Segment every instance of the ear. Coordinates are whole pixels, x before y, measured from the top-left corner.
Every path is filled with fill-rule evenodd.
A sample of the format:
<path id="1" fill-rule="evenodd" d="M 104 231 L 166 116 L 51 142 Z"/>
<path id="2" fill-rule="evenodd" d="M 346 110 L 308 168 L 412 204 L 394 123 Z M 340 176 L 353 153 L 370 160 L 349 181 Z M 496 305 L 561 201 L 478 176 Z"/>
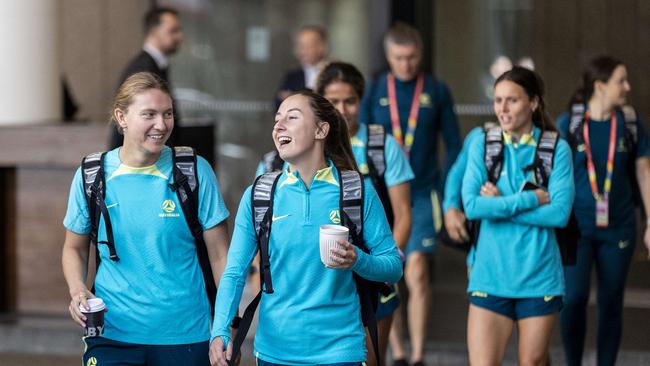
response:
<path id="1" fill-rule="evenodd" d="M 330 126 L 329 122 L 321 121 L 317 123 L 317 127 L 315 135 L 315 139 L 318 140 L 325 140 L 329 132 Z"/>
<path id="2" fill-rule="evenodd" d="M 126 128 L 127 126 L 127 124 L 125 116 L 125 112 L 118 108 L 114 110 L 114 117 L 115 119 L 122 129 Z"/>
<path id="3" fill-rule="evenodd" d="M 595 80 L 594 83 L 593 88 L 594 94 L 601 91 L 605 84 L 606 83 L 600 80 Z"/>
<path id="4" fill-rule="evenodd" d="M 531 109 L 533 113 L 536 112 L 539 106 L 539 98 L 540 97 L 536 96 L 531 100 Z"/>

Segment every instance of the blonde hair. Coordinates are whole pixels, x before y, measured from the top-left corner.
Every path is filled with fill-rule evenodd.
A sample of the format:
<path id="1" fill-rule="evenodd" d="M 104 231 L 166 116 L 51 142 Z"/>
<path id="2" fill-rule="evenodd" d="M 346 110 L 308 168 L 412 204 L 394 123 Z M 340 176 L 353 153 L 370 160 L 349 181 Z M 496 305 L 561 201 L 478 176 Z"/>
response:
<path id="1" fill-rule="evenodd" d="M 129 106 L 133 103 L 134 97 L 148 90 L 155 89 L 162 91 L 171 97 L 171 94 L 167 83 L 158 76 L 149 72 L 139 72 L 128 77 L 121 85 L 118 89 L 115 95 L 111 111 L 111 115 L 109 123 L 114 124 L 120 134 L 123 134 L 123 130 L 116 118 L 115 112 L 119 109 L 124 113 L 127 113 Z"/>

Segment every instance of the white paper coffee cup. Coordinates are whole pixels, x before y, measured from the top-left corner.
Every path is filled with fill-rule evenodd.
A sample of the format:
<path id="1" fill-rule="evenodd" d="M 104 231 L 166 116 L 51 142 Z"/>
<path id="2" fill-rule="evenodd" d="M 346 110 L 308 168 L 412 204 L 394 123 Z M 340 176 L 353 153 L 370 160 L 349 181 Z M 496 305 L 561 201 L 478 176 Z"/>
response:
<path id="1" fill-rule="evenodd" d="M 349 230 L 347 227 L 340 225 L 321 225 L 320 228 L 319 240 L 321 261 L 329 268 L 337 264 L 332 258 L 331 250 L 334 248 L 339 248 L 343 250 L 344 246 L 338 243 L 337 240 L 348 240 Z"/>

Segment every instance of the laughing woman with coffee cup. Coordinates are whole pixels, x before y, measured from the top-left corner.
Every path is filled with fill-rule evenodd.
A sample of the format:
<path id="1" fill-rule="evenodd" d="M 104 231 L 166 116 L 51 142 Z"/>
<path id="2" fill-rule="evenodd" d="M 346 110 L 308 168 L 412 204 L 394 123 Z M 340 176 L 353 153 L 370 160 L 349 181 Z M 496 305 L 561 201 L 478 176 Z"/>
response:
<path id="1" fill-rule="evenodd" d="M 210 306 L 197 254 L 197 245 L 186 220 L 176 190 L 181 181 L 174 173 L 172 149 L 165 145 L 174 127 L 172 100 L 167 85 L 152 73 L 137 73 L 128 78 L 117 91 L 112 107 L 112 120 L 124 134 L 124 146 L 105 153 L 100 161 L 104 177 L 102 219 L 96 227 L 99 256 L 101 260 L 94 282 L 94 294 L 86 287 L 86 281 L 92 226 L 84 183 L 89 179 L 85 166 L 77 171 L 73 179 L 64 224 L 67 230 L 63 250 L 62 263 L 71 298 L 69 310 L 74 322 L 86 328 L 84 364 L 113 365 L 208 365 Z M 226 219 L 229 215 L 221 196 L 213 169 L 205 159 L 197 157 L 195 166 L 198 200 L 197 219 L 203 230 L 203 236 L 216 284 L 224 267 L 228 244 Z M 102 322 L 100 297 L 105 304 L 104 326 L 97 325 Z"/>
<path id="2" fill-rule="evenodd" d="M 279 177 L 272 195 L 272 226 L 268 242 L 268 252 L 273 292 L 262 292 L 259 314 L 259 323 L 255 337 L 255 354 L 258 366 L 308 364 L 331 365 L 360 365 L 366 358 L 365 333 L 360 313 L 360 303 L 353 275 L 372 281 L 394 282 L 402 276 L 401 261 L 379 198 L 371 184 L 366 182 L 362 199 L 363 239 L 368 252 L 364 252 L 346 240 L 336 240 L 341 247 L 330 249 L 328 266 L 320 260 L 320 226 L 341 223 L 340 201 L 341 185 L 346 185 L 341 178 L 345 171 L 357 171 L 345 121 L 332 104 L 323 97 L 310 91 L 303 91 L 286 98 L 277 112 L 272 136 L 281 158 L 289 163 Z M 233 236 L 226 266 L 219 287 L 212 333 L 213 339 L 210 349 L 212 365 L 226 366 L 233 353 L 230 325 L 237 311 L 249 266 L 258 250 L 258 235 L 253 218 L 252 186 L 243 195 L 237 214 Z"/>

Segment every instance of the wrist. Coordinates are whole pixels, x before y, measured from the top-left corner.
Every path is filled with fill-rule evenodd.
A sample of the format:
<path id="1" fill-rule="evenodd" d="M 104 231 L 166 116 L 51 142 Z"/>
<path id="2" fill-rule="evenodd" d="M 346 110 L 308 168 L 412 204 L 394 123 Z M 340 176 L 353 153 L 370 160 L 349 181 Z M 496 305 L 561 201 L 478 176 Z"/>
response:
<path id="1" fill-rule="evenodd" d="M 85 285 L 83 284 L 79 284 L 74 286 L 69 287 L 69 293 L 71 297 L 72 297 L 82 292 L 88 291 Z"/>

